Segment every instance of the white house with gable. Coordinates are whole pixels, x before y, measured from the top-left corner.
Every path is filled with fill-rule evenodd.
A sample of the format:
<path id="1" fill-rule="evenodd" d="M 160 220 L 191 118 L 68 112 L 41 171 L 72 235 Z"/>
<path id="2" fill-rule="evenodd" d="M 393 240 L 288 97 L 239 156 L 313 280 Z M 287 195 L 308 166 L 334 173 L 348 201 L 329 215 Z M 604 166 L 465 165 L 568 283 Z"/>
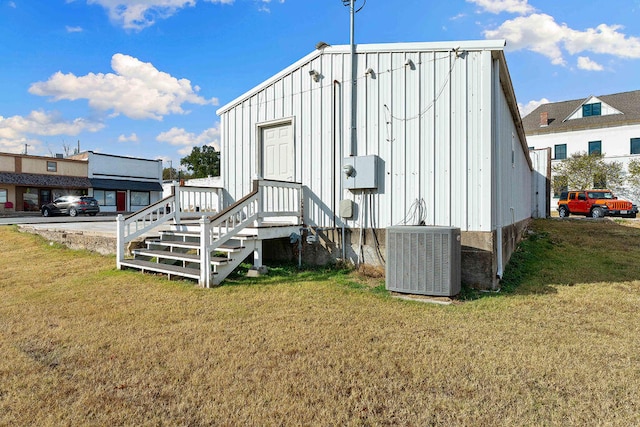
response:
<path id="1" fill-rule="evenodd" d="M 640 159 L 640 90 L 607 95 L 595 96 L 591 95 L 581 99 L 543 104 L 522 119 L 527 137 L 528 144 L 531 149 L 540 149 L 549 148 L 552 152 L 552 164 L 558 163 L 574 154 L 581 153 L 601 153 L 606 161 L 614 161 L 622 163 L 625 168 L 632 159 Z M 639 189 L 626 188 L 624 195 L 636 199 L 640 193 Z M 557 189 L 551 195 L 557 199 L 561 189 Z"/>

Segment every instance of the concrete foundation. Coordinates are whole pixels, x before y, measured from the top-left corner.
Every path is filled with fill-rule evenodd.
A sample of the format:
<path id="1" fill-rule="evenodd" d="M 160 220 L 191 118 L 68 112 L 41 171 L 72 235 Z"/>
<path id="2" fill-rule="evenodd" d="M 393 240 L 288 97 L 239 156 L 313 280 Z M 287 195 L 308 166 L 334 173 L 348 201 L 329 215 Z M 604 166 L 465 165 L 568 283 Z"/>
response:
<path id="1" fill-rule="evenodd" d="M 384 267 L 386 262 L 386 229 L 366 229 L 361 233 L 359 229 L 344 229 L 344 243 L 342 229 L 313 229 L 309 232 L 318 236 L 312 244 L 307 243 L 306 233 L 302 240 L 302 244 L 292 243 L 287 239 L 281 239 L 264 242 L 264 261 L 295 261 L 299 259 L 304 263 L 310 265 L 325 265 L 342 260 L 354 264 L 363 264 Z M 476 289 L 495 290 L 499 288 L 497 253 L 497 232 L 461 232 L 461 282 Z M 506 266 L 513 252 L 516 248 L 529 221 L 525 220 L 502 228 L 502 267 Z"/>

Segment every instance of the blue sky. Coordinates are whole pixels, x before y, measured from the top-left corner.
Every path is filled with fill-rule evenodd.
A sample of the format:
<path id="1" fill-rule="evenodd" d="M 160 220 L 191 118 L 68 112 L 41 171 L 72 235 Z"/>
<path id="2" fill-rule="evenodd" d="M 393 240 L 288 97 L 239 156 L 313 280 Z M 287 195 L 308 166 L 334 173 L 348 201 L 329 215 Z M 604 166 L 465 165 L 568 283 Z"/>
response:
<path id="1" fill-rule="evenodd" d="M 338 0 L 0 0 L 0 151 L 29 154 L 50 155 L 76 149 L 79 140 L 81 150 L 172 161 L 175 168 L 194 146 L 219 143 L 217 109 L 312 51 L 319 40 L 335 45 L 349 43 L 349 10 Z M 356 43 L 371 43 L 496 39 L 507 40 L 506 55 L 518 102 L 525 113 L 544 101 L 559 101 L 640 89 L 640 0 L 579 1 L 575 0 L 403 0 L 356 0 Z"/>

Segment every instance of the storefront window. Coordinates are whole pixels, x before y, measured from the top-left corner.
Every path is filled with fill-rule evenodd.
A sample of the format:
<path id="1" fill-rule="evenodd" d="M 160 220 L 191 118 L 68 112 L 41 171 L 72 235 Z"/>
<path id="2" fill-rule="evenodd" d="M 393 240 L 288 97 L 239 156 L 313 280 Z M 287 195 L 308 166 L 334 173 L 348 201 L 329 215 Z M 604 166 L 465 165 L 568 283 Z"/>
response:
<path id="1" fill-rule="evenodd" d="M 23 211 L 38 211 L 39 209 L 38 197 L 38 193 L 37 189 L 27 188 L 23 196 Z"/>
<path id="2" fill-rule="evenodd" d="M 130 195 L 130 199 L 131 203 L 129 203 L 133 206 L 146 206 L 150 204 L 150 193 L 148 192 L 142 192 L 132 191 Z"/>
<path id="3" fill-rule="evenodd" d="M 98 202 L 102 206 L 116 206 L 116 191 L 94 190 L 93 196 Z"/>
<path id="4" fill-rule="evenodd" d="M 105 205 L 104 194 L 105 192 L 102 190 L 94 190 L 93 195 L 93 197 L 97 200 L 99 204 L 103 206 Z"/>
<path id="5" fill-rule="evenodd" d="M 116 206 L 116 191 L 104 191 L 104 206 Z"/>

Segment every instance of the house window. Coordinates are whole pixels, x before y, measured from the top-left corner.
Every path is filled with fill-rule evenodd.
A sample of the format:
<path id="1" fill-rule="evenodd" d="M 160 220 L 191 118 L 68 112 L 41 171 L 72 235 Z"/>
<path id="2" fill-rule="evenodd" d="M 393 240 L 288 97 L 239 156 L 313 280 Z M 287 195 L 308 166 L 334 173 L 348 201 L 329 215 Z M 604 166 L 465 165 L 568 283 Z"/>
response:
<path id="1" fill-rule="evenodd" d="M 0 189 L 0 203 L 6 203 L 7 201 L 7 190 L 5 189 Z"/>
<path id="2" fill-rule="evenodd" d="M 590 141 L 588 144 L 588 154 L 591 155 L 598 155 L 602 154 L 601 145 L 601 141 Z"/>
<path id="3" fill-rule="evenodd" d="M 601 103 L 592 103 L 594 104 L 589 104 L 583 105 L 582 109 L 583 113 L 582 116 L 585 117 L 596 116 L 600 116 L 601 114 Z"/>
<path id="4" fill-rule="evenodd" d="M 53 161 L 47 161 L 47 171 L 50 172 L 57 172 L 57 162 Z"/>
<path id="5" fill-rule="evenodd" d="M 554 146 L 554 159 L 557 160 L 562 160 L 567 158 L 567 155 L 566 144 L 558 144 Z"/>
<path id="6" fill-rule="evenodd" d="M 631 138 L 630 143 L 630 154 L 640 154 L 640 138 Z"/>

